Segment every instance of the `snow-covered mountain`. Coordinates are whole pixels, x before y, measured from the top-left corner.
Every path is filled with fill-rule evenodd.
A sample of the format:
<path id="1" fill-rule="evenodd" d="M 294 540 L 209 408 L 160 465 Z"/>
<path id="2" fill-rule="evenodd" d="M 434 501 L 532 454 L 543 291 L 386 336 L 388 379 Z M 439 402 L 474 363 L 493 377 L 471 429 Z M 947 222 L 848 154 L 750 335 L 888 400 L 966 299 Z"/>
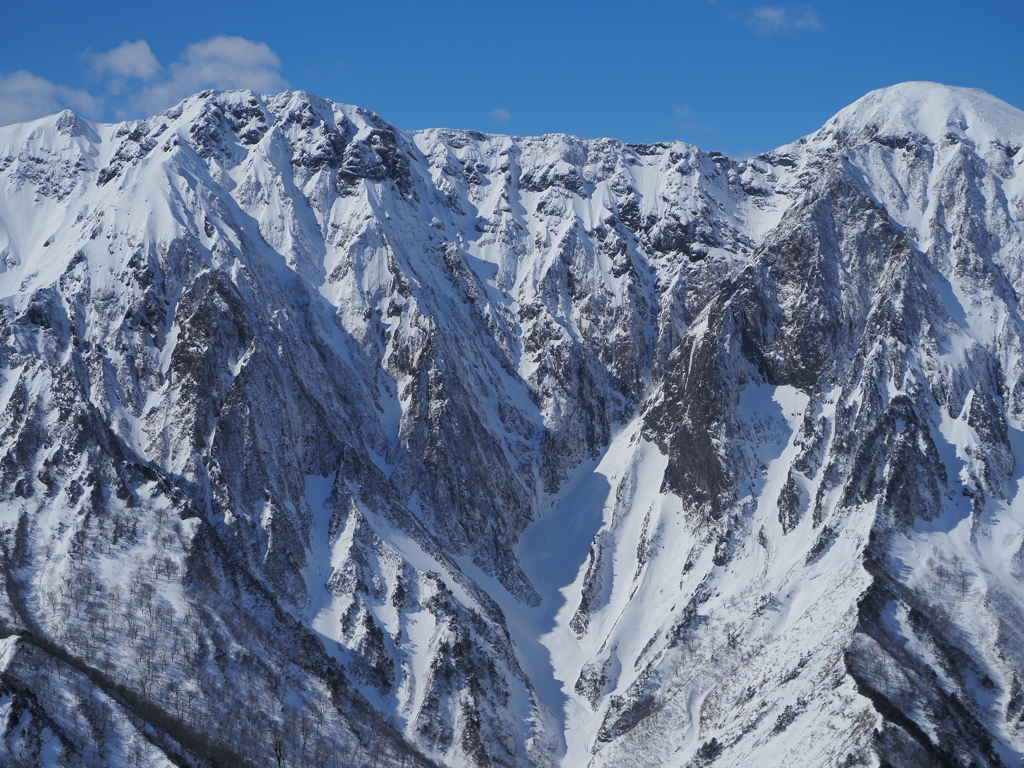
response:
<path id="1" fill-rule="evenodd" d="M 555 135 L 529 139 L 451 130 L 401 131 L 370 112 L 300 93 L 204 92 L 153 118 L 114 125 L 91 124 L 69 112 L 0 130 L 0 703 L 3 765 L 350 766 L 1020 766 L 1024 754 L 1024 253 L 1024 114 L 981 91 L 911 82 L 871 93 L 798 142 L 743 161 L 681 143 L 636 145 Z"/>

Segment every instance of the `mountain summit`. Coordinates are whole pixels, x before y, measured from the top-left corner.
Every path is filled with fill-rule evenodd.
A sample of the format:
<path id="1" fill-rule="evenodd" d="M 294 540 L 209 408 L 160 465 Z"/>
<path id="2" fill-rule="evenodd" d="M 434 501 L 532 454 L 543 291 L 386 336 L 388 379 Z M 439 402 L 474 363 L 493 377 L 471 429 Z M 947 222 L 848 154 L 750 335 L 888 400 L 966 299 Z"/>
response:
<path id="1" fill-rule="evenodd" d="M 908 82 L 874 91 L 838 113 L 823 130 L 844 130 L 848 135 L 871 130 L 883 135 L 912 135 L 938 141 L 951 134 L 962 140 L 972 141 L 979 147 L 991 142 L 1024 141 L 1024 116 L 1022 112 L 980 89 L 952 87 L 930 82 Z"/>
<path id="2" fill-rule="evenodd" d="M 809 137 L 744 161 L 679 142 L 636 145 L 558 135 L 522 138 L 453 130 L 401 131 L 373 113 L 301 93 L 204 92 L 151 119 L 99 126 L 68 112 L 0 130 L 0 706 L 6 721 L 0 752 L 11 765 L 130 766 L 787 766 L 1018 766 L 1024 758 L 1024 329 L 1024 114 L 981 91 L 909 82 L 866 95 Z"/>

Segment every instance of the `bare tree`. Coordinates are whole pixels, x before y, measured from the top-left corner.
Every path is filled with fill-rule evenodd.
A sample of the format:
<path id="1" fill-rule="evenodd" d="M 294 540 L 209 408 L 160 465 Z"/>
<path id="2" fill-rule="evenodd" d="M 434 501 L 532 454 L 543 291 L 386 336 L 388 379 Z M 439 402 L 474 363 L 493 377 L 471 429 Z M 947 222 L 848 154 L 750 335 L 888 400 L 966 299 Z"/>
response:
<path id="1" fill-rule="evenodd" d="M 279 768 L 284 768 L 285 764 L 285 748 L 284 739 L 279 736 L 273 740 L 272 745 L 273 754 Z"/>

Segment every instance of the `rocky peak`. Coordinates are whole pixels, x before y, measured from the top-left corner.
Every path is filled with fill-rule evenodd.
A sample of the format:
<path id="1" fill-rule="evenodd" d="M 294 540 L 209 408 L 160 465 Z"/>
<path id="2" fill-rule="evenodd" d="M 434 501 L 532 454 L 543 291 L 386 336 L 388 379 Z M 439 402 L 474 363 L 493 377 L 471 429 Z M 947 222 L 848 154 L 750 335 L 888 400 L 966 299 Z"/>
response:
<path id="1" fill-rule="evenodd" d="M 604 766 L 665 760 L 682 765 L 1016 765 L 1024 752 L 1022 711 L 1020 433 L 1024 388 L 1022 114 L 983 92 L 913 82 L 868 94 L 809 137 L 745 161 L 677 142 L 643 145 L 565 136 L 513 137 L 452 130 L 402 131 L 375 114 L 303 93 L 203 92 L 149 119 L 97 126 L 68 113 L 0 130 L 0 622 L 0 711 L 8 713 L 4 744 L 39 763 L 51 753 L 72 764 L 328 765 L 332 755 L 372 765 Z"/>

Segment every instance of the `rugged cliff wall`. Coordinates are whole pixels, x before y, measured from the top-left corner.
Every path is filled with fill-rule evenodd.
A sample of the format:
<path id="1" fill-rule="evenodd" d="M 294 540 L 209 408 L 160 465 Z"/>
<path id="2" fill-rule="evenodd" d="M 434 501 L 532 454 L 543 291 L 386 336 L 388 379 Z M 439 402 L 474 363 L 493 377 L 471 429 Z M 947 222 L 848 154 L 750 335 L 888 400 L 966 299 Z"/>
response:
<path id="1" fill-rule="evenodd" d="M 1014 766 L 1024 757 L 1024 498 L 1020 494 L 1024 374 L 1019 294 L 1024 290 L 1024 114 L 981 92 L 913 82 L 872 93 L 799 142 L 745 161 L 679 144 L 634 145 L 556 135 L 528 139 L 445 130 L 402 132 L 369 112 L 301 94 L 202 93 L 149 120 L 94 126 L 69 113 L 0 130 L 0 541 L 2 557 L 0 696 L 6 755 L 27 765 L 765 765 Z"/>

